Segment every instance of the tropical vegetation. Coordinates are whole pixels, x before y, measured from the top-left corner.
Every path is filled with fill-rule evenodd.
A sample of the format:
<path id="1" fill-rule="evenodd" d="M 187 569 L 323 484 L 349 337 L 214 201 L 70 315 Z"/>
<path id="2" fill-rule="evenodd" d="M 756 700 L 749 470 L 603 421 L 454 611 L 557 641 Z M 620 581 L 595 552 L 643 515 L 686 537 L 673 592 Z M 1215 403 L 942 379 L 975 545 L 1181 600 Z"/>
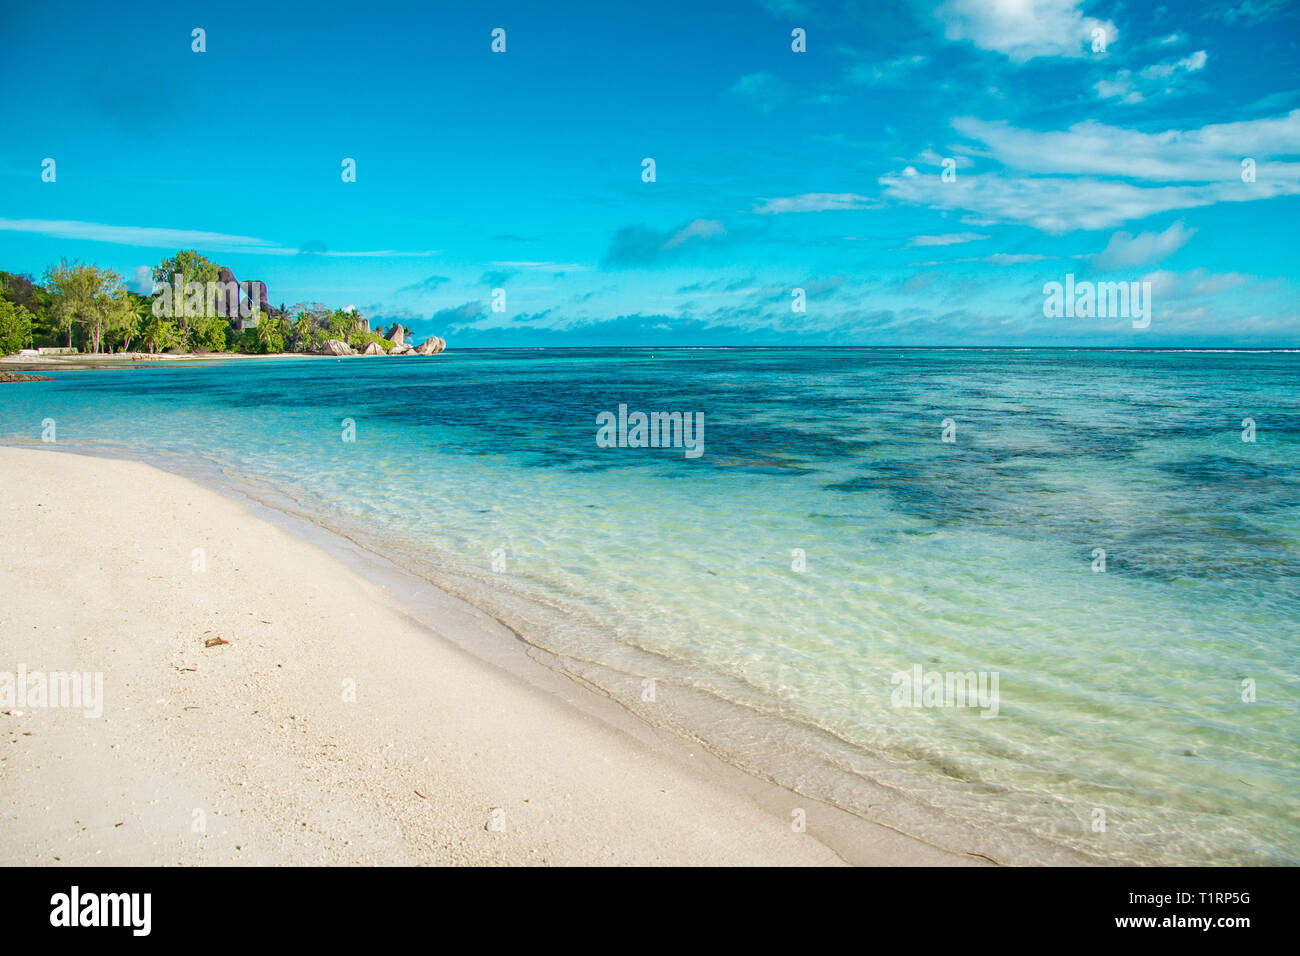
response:
<path id="1" fill-rule="evenodd" d="M 27 348 L 74 348 L 81 352 L 100 353 L 130 352 L 239 353 L 319 352 L 328 339 L 339 339 L 362 351 L 373 341 L 387 351 L 393 344 L 370 328 L 366 319 L 354 310 L 333 309 L 315 302 L 256 311 L 249 321 L 230 320 L 205 302 L 203 308 L 154 308 L 162 286 L 184 288 L 186 283 L 218 281 L 220 267 L 194 250 L 181 250 L 153 267 L 154 295 L 143 295 L 131 290 L 114 270 L 66 259 L 46 270 L 39 280 L 31 275 L 0 271 L 0 354 L 12 354 Z"/>

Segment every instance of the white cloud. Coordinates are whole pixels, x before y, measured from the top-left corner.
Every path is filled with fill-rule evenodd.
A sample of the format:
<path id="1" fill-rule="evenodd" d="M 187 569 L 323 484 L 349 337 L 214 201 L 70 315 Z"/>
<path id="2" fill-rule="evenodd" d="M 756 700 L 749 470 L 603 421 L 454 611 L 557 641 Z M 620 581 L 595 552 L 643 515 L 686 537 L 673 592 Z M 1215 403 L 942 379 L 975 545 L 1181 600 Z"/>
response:
<path id="1" fill-rule="evenodd" d="M 943 246 L 989 239 L 989 235 L 968 232 L 937 235 L 921 235 L 913 237 L 908 243 L 909 247 Z"/>
<path id="2" fill-rule="evenodd" d="M 1183 301 L 1207 298 L 1255 281 L 1256 277 L 1234 272 L 1226 273 L 1211 273 L 1202 267 L 1181 274 L 1165 270 L 1158 270 L 1143 276 L 1142 281 L 1152 282 L 1152 295 L 1168 301 Z"/>
<path id="3" fill-rule="evenodd" d="M 762 198 L 753 211 L 759 214 L 774 214 L 849 210 L 869 208 L 877 204 L 871 198 L 853 193 L 809 193 L 788 197 Z"/>
<path id="4" fill-rule="evenodd" d="M 963 212 L 964 224 L 1024 223 L 1050 233 L 1113 228 L 1154 215 L 1226 202 L 1243 202 L 1300 194 L 1300 128 L 1300 109 L 1281 116 L 1152 133 L 1086 121 L 1059 131 L 1028 130 L 968 117 L 953 120 L 956 131 L 982 144 L 975 150 L 982 158 L 981 166 L 993 161 L 1007 168 L 998 173 L 964 174 L 952 182 L 941 182 L 938 176 L 919 177 L 911 167 L 879 179 L 885 198 Z M 1257 181 L 1245 184 L 1241 178 L 1243 156 L 1256 160 Z"/>
<path id="5" fill-rule="evenodd" d="M 221 251 L 273 252 L 278 248 L 274 243 L 251 237 L 191 230 L 107 225 L 98 223 L 60 220 L 22 220 L 0 219 L 0 230 L 31 233 L 64 239 L 92 241 L 156 248 L 202 247 Z"/>
<path id="6" fill-rule="evenodd" d="M 1036 57 L 1078 57 L 1091 50 L 1093 29 L 1104 29 L 1108 46 L 1117 37 L 1117 31 L 1113 23 L 1082 15 L 1080 0 L 947 0 L 935 10 L 936 17 L 942 22 L 945 36 L 949 40 L 970 42 L 979 48 L 1003 53 L 1014 62 L 1021 63 Z"/>
<path id="7" fill-rule="evenodd" d="M 973 166 L 973 161 L 970 157 L 963 155 L 942 156 L 931 148 L 926 148 L 917 156 L 917 161 L 929 165 L 942 166 L 946 159 L 952 159 L 956 168 L 968 168 Z"/>
<path id="8" fill-rule="evenodd" d="M 134 271 L 133 276 L 129 283 L 130 289 L 140 295 L 152 294 L 154 287 L 154 281 L 152 267 L 145 265 L 139 265 Z"/>
<path id="9" fill-rule="evenodd" d="M 1129 70 L 1119 70 L 1112 80 L 1100 80 L 1093 87 L 1101 99 L 1116 99 L 1127 104 L 1141 102 L 1158 93 L 1169 95 L 1179 92 L 1179 87 L 1186 82 L 1189 75 L 1203 69 L 1207 62 L 1207 54 L 1203 49 L 1176 61 L 1152 64 L 1142 69 L 1135 75 Z"/>
<path id="10" fill-rule="evenodd" d="M 529 261 L 511 260 L 495 260 L 490 263 L 494 267 L 523 269 L 537 271 L 588 271 L 591 267 L 583 264 L 533 260 Z"/>
<path id="11" fill-rule="evenodd" d="M 995 159 L 1007 166 L 1033 173 L 1099 174 L 1167 182 L 1219 180 L 1240 182 L 1240 163 L 1243 156 L 1260 160 L 1300 155 L 1300 108 L 1283 116 L 1205 126 L 1198 129 L 1147 133 L 1086 120 L 1063 131 L 1036 131 L 1015 128 L 1003 121 L 991 122 L 965 117 L 952 121 L 957 131 L 986 145 Z M 1269 162 L 1269 177 L 1293 182 L 1300 181 L 1300 163 Z"/>
<path id="12" fill-rule="evenodd" d="M 1092 86 L 1100 99 L 1116 99 L 1125 104 L 1132 104 L 1142 102 L 1145 94 L 1138 90 L 1133 80 L 1131 70 L 1119 70 L 1112 80 L 1100 80 Z"/>
<path id="13" fill-rule="evenodd" d="M 999 265 L 1010 265 L 1036 262 L 1046 260 L 1054 257 L 1038 254 L 1015 254 L 997 253 L 984 258 L 984 260 Z"/>
<path id="14" fill-rule="evenodd" d="M 1032 263 L 1054 258 L 1055 257 L 1039 254 L 1018 254 L 996 253 L 987 256 L 973 257 L 965 257 L 943 260 L 933 260 L 921 262 L 909 263 L 910 267 L 933 267 L 964 263 L 986 263 L 1005 266 Z"/>
<path id="15" fill-rule="evenodd" d="M 1164 259 L 1185 245 L 1197 230 L 1188 228 L 1180 221 L 1176 221 L 1163 232 L 1144 232 L 1134 236 L 1127 232 L 1118 232 L 1113 235 L 1102 253 L 1095 257 L 1092 264 L 1096 268 L 1103 271 L 1133 267 Z"/>
<path id="16" fill-rule="evenodd" d="M 1193 208 L 1223 201 L 1246 201 L 1300 193 L 1300 182 L 1282 182 L 1243 184 L 1239 180 L 1206 184 L 1148 187 L 1087 177 L 1034 177 L 1008 178 L 994 174 L 966 175 L 946 184 L 935 177 L 882 176 L 880 180 L 885 197 L 937 209 L 965 211 L 967 224 L 1024 223 L 1054 235 L 1078 229 L 1107 229 L 1163 212 Z"/>
<path id="17" fill-rule="evenodd" d="M 170 249 L 191 248 L 210 253 L 254 253 L 264 255 L 299 255 L 301 250 L 252 237 L 195 230 L 186 230 L 157 227 L 116 226 L 107 224 L 64 220 L 0 219 L 0 231 L 22 232 L 63 239 L 100 242 L 148 248 Z M 426 257 L 440 254 L 438 250 L 363 250 L 359 251 L 313 251 L 312 254 L 333 257 Z"/>
<path id="18" fill-rule="evenodd" d="M 1182 60 L 1175 60 L 1168 62 L 1156 62 L 1139 70 L 1138 75 L 1142 78 L 1151 81 L 1159 81 L 1164 78 L 1171 82 L 1178 74 L 1195 73 L 1205 69 L 1205 65 L 1209 58 L 1203 49 L 1199 49 L 1189 56 L 1184 56 Z M 1132 75 L 1127 70 L 1121 70 L 1122 75 Z M 1166 88 L 1165 92 L 1173 91 L 1172 87 Z"/>

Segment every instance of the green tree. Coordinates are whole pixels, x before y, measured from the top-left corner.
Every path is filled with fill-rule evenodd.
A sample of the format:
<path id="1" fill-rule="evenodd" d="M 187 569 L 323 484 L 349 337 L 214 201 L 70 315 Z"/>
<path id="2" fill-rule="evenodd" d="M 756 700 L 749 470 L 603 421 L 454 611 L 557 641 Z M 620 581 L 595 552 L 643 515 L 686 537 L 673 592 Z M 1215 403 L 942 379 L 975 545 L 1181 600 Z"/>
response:
<path id="1" fill-rule="evenodd" d="M 346 341 L 357 328 L 355 315 L 340 310 L 334 310 L 326 320 L 330 338 L 338 339 Z"/>
<path id="2" fill-rule="evenodd" d="M 6 355 L 15 353 L 31 344 L 32 332 L 31 313 L 24 307 L 0 298 L 0 354 Z"/>
<path id="3" fill-rule="evenodd" d="M 217 315 L 197 318 L 190 330 L 189 348 L 196 350 L 204 350 L 214 352 L 223 352 L 227 350 L 227 332 L 230 328 L 229 323 L 225 317 Z"/>
<path id="4" fill-rule="evenodd" d="M 154 281 L 172 287 L 173 291 L 171 318 L 175 320 L 181 344 L 185 347 L 200 347 L 215 351 L 225 351 L 225 329 L 220 330 L 221 346 L 214 348 L 217 336 L 210 320 L 215 316 L 208 314 L 206 297 L 203 307 L 196 312 L 185 307 L 184 289 L 187 284 L 194 282 L 206 287 L 206 283 L 218 281 L 220 273 L 219 267 L 194 250 L 180 250 L 174 256 L 164 259 L 153 270 Z M 178 300 L 174 295 L 178 281 L 182 293 Z"/>
<path id="5" fill-rule="evenodd" d="M 299 313 L 292 326 L 292 330 L 290 338 L 293 350 L 301 352 L 313 351 L 320 343 L 318 333 L 319 331 L 314 316 L 304 311 Z"/>
<path id="6" fill-rule="evenodd" d="M 91 295 L 89 279 L 85 266 L 74 260 L 70 261 L 65 258 L 59 264 L 48 269 L 45 276 L 46 286 L 52 296 L 51 311 L 51 325 L 53 334 L 60 339 L 66 335 L 66 347 L 71 347 L 73 327 Z"/>
<path id="7" fill-rule="evenodd" d="M 10 273 L 0 271 L 0 297 L 18 306 L 22 306 L 30 313 L 33 341 L 39 344 L 55 344 L 55 333 L 52 328 L 50 315 L 52 298 L 50 294 L 29 275 Z"/>
<path id="8" fill-rule="evenodd" d="M 182 284 L 189 282 L 205 283 L 210 281 L 215 282 L 219 277 L 219 267 L 194 250 L 181 250 L 171 257 L 163 259 L 159 265 L 154 267 L 153 274 L 156 283 L 173 285 L 178 274 L 182 277 Z"/>
<path id="9" fill-rule="evenodd" d="M 102 351 L 114 304 L 125 292 L 121 278 L 111 270 L 65 260 L 48 272 L 48 279 L 55 301 L 55 312 L 60 331 L 66 331 L 68 344 L 72 345 L 72 330 L 74 325 L 84 326 L 84 337 L 87 348 L 96 353 Z"/>
<path id="10" fill-rule="evenodd" d="M 146 345 L 151 353 L 157 353 L 179 345 L 179 335 L 175 322 L 168 317 L 155 315 L 151 307 L 146 305 L 141 318 L 140 334 L 141 342 Z"/>
<path id="11" fill-rule="evenodd" d="M 284 333 L 281 320 L 277 318 L 262 315 L 255 330 L 259 349 L 262 354 L 284 352 Z"/>
<path id="12" fill-rule="evenodd" d="M 123 286 L 108 304 L 106 339 L 113 350 L 129 351 L 132 343 L 139 336 L 142 323 L 141 309 L 138 297 Z"/>

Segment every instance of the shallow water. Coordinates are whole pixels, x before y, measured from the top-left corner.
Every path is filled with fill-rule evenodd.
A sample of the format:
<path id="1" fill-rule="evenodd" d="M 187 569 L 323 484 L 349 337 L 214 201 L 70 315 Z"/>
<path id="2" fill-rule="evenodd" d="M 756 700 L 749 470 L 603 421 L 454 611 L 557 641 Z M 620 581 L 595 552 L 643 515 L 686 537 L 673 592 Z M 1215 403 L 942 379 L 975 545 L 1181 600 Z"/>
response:
<path id="1" fill-rule="evenodd" d="M 698 738 L 731 760 L 871 817 L 951 846 L 973 831 L 997 859 L 1069 858 L 1141 862 L 1300 863 L 1300 680 L 1300 353 L 754 349 L 453 351 L 434 358 L 275 360 L 50 372 L 55 382 L 0 387 L 0 441 L 39 442 L 44 419 L 54 420 L 58 448 L 138 455 L 182 471 L 198 469 L 291 498 L 297 507 L 487 607 L 571 672 L 604 687 L 638 713 Z M 681 448 L 598 448 L 596 415 L 623 405 L 643 411 L 704 413 L 704 454 L 690 459 Z M 903 706 L 894 676 L 922 672 L 997 675 L 996 706 Z M 1242 441 L 1244 418 L 1256 421 L 1256 442 Z"/>

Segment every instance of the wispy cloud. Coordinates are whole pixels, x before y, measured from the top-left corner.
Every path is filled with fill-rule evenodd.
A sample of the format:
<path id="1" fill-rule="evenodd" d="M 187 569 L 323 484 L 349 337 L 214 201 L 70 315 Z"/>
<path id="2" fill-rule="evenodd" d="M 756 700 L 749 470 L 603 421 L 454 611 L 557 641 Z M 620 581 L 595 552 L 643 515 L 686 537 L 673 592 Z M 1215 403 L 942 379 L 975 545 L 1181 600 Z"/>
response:
<path id="1" fill-rule="evenodd" d="M 708 239 L 724 235 L 726 231 L 724 226 L 719 220 L 695 219 L 680 229 L 668 239 L 664 246 L 667 250 L 684 244 L 694 239 Z"/>
<path id="2" fill-rule="evenodd" d="M 852 210 L 870 208 L 878 203 L 872 198 L 854 193 L 807 193 L 793 196 L 760 199 L 752 211 L 759 214 L 778 214 Z"/>
<path id="3" fill-rule="evenodd" d="M 767 72 L 758 72 L 741 76 L 728 90 L 731 94 L 747 102 L 764 113 L 770 112 L 786 102 L 789 97 L 788 87 L 779 77 Z"/>
<path id="4" fill-rule="evenodd" d="M 1129 70 L 1119 70 L 1112 79 L 1099 80 L 1093 87 L 1100 99 L 1115 99 L 1124 104 L 1140 103 L 1158 94 L 1171 95 L 1181 92 L 1187 77 L 1205 68 L 1208 57 L 1203 49 L 1176 61 L 1152 64 L 1140 70 L 1136 74 Z"/>
<path id="5" fill-rule="evenodd" d="M 1202 267 L 1183 273 L 1177 273 L 1165 270 L 1158 270 L 1142 276 L 1142 281 L 1151 281 L 1153 297 L 1158 296 L 1164 300 L 1182 302 L 1206 299 L 1251 283 L 1261 285 L 1256 277 L 1236 272 L 1222 273 L 1212 273 Z"/>
<path id="6" fill-rule="evenodd" d="M 1047 232 L 1111 228 L 1156 214 L 1228 202 L 1246 202 L 1300 194 L 1300 164 L 1290 159 L 1300 153 L 1300 109 L 1284 116 L 1204 126 L 1198 129 L 1147 133 L 1086 120 L 1063 131 L 1035 131 L 968 117 L 956 118 L 952 125 L 962 134 L 979 142 L 978 153 L 1007 168 L 999 172 L 961 175 L 947 183 L 937 175 L 920 176 L 910 167 L 880 178 L 884 198 L 962 212 L 966 224 L 1025 223 Z M 1256 160 L 1258 177 L 1252 182 L 1242 182 L 1243 156 Z"/>
<path id="7" fill-rule="evenodd" d="M 217 251 L 238 251 L 273 252 L 280 248 L 273 243 L 252 237 L 193 230 L 148 227 L 118 226 L 98 223 L 62 220 L 0 219 L 0 230 L 30 233 L 63 239 L 91 241 L 155 248 L 200 247 Z M 289 253 L 297 250 L 282 250 Z"/>
<path id="8" fill-rule="evenodd" d="M 1037 131 L 1017 128 L 1004 121 L 990 122 L 969 117 L 956 118 L 952 125 L 960 133 L 982 143 L 999 162 L 1016 169 L 1036 173 L 1100 174 L 1161 181 L 1239 180 L 1241 158 L 1270 159 L 1300 155 L 1300 108 L 1283 116 L 1209 125 L 1196 129 L 1149 133 L 1087 120 L 1062 131 Z M 1270 176 L 1300 179 L 1300 163 L 1271 162 Z"/>
<path id="9" fill-rule="evenodd" d="M 909 54 L 898 56 L 882 63 L 856 63 L 847 69 L 844 76 L 845 82 L 858 85 L 873 86 L 885 85 L 902 82 L 910 73 L 926 64 L 928 57 L 922 54 Z"/>
<path id="10" fill-rule="evenodd" d="M 391 250 L 325 251 L 323 245 L 307 244 L 307 248 L 286 247 L 260 238 L 204 231 L 153 227 L 120 226 L 98 223 L 66 220 L 0 219 L 0 231 L 21 232 L 63 239 L 110 243 L 137 247 L 166 249 L 193 248 L 208 252 L 251 253 L 266 255 L 297 255 L 301 253 L 338 257 L 426 257 L 440 254 L 438 250 Z"/>
<path id="11" fill-rule="evenodd" d="M 1055 257 L 1041 254 L 1023 253 L 997 253 L 986 256 L 972 257 L 961 257 L 943 260 L 937 260 L 909 263 L 909 267 L 926 267 L 945 266 L 955 264 L 984 263 L 1000 266 L 1008 266 L 1032 263 L 1060 257 Z"/>
<path id="12" fill-rule="evenodd" d="M 909 240 L 908 247 L 944 246 L 988 239 L 988 235 L 969 232 L 935 235 L 918 235 Z"/>
<path id="13" fill-rule="evenodd" d="M 1259 23 L 1287 14 L 1294 15 L 1296 10 L 1289 0 L 1239 0 L 1239 2 L 1218 3 L 1205 14 L 1207 18 L 1218 19 L 1230 24 L 1241 23 Z"/>
<path id="14" fill-rule="evenodd" d="M 1300 183 L 1290 182 L 1254 183 L 1247 187 L 1239 181 L 1146 188 L 1129 183 L 1085 177 L 1047 177 L 1013 178 L 987 174 L 962 176 L 952 183 L 942 183 L 938 177 L 885 176 L 880 179 L 886 197 L 937 209 L 966 211 L 965 220 L 972 224 L 1023 223 L 1050 233 L 1111 228 L 1160 213 L 1211 205 L 1218 202 L 1260 200 L 1277 196 L 1300 194 Z"/>

